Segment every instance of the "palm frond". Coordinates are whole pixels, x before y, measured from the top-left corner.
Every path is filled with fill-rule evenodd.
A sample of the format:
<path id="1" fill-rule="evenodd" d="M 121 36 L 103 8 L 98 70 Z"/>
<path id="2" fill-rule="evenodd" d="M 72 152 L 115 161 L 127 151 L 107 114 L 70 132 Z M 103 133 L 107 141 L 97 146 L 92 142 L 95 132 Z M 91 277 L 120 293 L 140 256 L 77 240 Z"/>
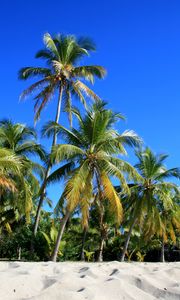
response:
<path id="1" fill-rule="evenodd" d="M 64 160 L 72 159 L 73 158 L 80 155 L 85 155 L 85 152 L 80 148 L 76 146 L 67 144 L 62 144 L 54 146 L 52 152 L 51 157 L 52 163 L 53 161 L 60 162 Z"/>
<path id="2" fill-rule="evenodd" d="M 75 67 L 72 72 L 72 77 L 77 77 L 82 78 L 91 82 L 92 83 L 94 83 L 94 76 L 100 79 L 104 78 L 106 74 L 106 70 L 101 66 L 94 65 L 92 66 L 87 66 Z"/>
<path id="3" fill-rule="evenodd" d="M 45 159 L 46 154 L 42 146 L 33 141 L 28 141 L 20 145 L 16 148 L 16 153 L 19 155 L 26 155 L 30 154 L 37 155 L 43 160 Z"/>
<path id="4" fill-rule="evenodd" d="M 62 60 L 61 59 L 57 48 L 55 43 L 53 39 L 49 33 L 45 33 L 43 38 L 45 46 L 52 52 L 58 61 Z"/>
<path id="5" fill-rule="evenodd" d="M 24 100 L 25 98 L 38 90 L 38 89 L 43 88 L 46 86 L 47 86 L 48 82 L 49 82 L 49 78 L 44 78 L 46 79 L 43 79 L 33 84 L 22 92 L 20 96 L 20 100 Z"/>
<path id="6" fill-rule="evenodd" d="M 156 177 L 155 176 L 155 180 L 160 180 L 160 181 L 165 179 L 174 177 L 180 179 L 180 168 L 171 168 L 173 169 L 169 169 L 163 172 L 159 175 Z"/>
<path id="7" fill-rule="evenodd" d="M 32 78 L 34 78 L 36 76 L 40 76 L 47 77 L 51 75 L 51 72 L 49 68 L 35 67 L 23 67 L 25 68 L 21 68 L 18 75 L 18 78 L 22 80 L 26 80 Z"/>
<path id="8" fill-rule="evenodd" d="M 110 203 L 111 207 L 111 209 L 116 218 L 116 221 L 119 225 L 122 221 L 123 215 L 123 209 L 121 204 L 120 199 L 117 194 L 111 182 L 105 172 L 102 172 L 101 175 L 101 180 L 103 187 L 104 197 L 108 199 Z"/>
<path id="9" fill-rule="evenodd" d="M 35 112 L 34 121 L 37 122 L 39 120 L 40 116 L 41 113 L 43 109 L 47 104 L 51 98 L 52 98 L 54 93 L 55 87 L 55 86 L 50 84 L 44 88 L 35 98 L 36 102 L 34 108 Z"/>
<path id="10" fill-rule="evenodd" d="M 77 39 L 77 44 L 82 48 L 86 49 L 88 51 L 94 51 L 96 50 L 96 46 L 93 40 L 88 37 L 81 37 Z"/>
<path id="11" fill-rule="evenodd" d="M 86 159 L 74 172 L 73 176 L 69 179 L 66 185 L 64 192 L 64 197 L 66 198 L 67 202 L 67 207 L 70 212 L 74 210 L 74 209 L 78 204 L 81 194 L 84 190 L 86 186 L 86 182 L 90 172 L 88 159 L 87 161 Z"/>
<path id="12" fill-rule="evenodd" d="M 66 178 L 69 174 L 73 170 L 75 165 L 74 164 L 73 162 L 70 162 L 66 164 L 56 170 L 50 174 L 48 178 L 47 179 L 47 185 L 57 182 L 58 182 L 62 179 L 66 179 Z"/>
<path id="13" fill-rule="evenodd" d="M 88 228 L 89 216 L 89 212 L 91 204 L 91 200 L 93 197 L 93 191 L 92 176 L 91 172 L 90 172 L 87 178 L 86 182 L 86 186 L 85 186 L 83 191 L 81 195 L 80 201 L 80 205 L 82 217 L 81 219 L 82 227 L 87 229 Z"/>
<path id="14" fill-rule="evenodd" d="M 87 85 L 82 82 L 78 80 L 77 79 L 74 83 L 73 87 L 75 91 L 76 90 L 77 92 L 77 89 L 82 92 L 90 98 L 96 101 L 100 100 L 100 97 L 91 90 Z"/>
<path id="15" fill-rule="evenodd" d="M 117 141 L 123 144 L 124 145 L 126 145 L 132 147 L 137 147 L 141 145 L 142 144 L 142 140 L 134 131 L 130 130 L 126 130 L 126 131 L 122 133 L 122 134 L 117 137 Z"/>

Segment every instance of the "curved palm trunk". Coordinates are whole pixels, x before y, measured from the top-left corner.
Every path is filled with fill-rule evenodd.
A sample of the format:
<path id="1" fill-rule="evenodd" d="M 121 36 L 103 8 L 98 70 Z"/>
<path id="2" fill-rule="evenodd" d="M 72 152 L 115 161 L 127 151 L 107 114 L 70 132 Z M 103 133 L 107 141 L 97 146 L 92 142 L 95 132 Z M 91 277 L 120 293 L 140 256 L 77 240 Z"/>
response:
<path id="1" fill-rule="evenodd" d="M 164 246 L 164 242 L 162 239 L 161 252 L 160 262 L 165 262 L 165 251 Z"/>
<path id="2" fill-rule="evenodd" d="M 100 220 L 100 225 L 101 235 L 99 248 L 97 260 L 98 262 L 102 262 L 103 260 L 103 252 L 105 239 L 104 236 L 104 228 L 103 224 L 104 214 L 104 207 L 102 203 L 103 196 L 102 195 L 102 187 L 100 173 L 98 169 L 95 173 L 96 175 L 96 179 L 98 188 L 99 196 L 99 203 L 98 208 L 99 206 Z"/>
<path id="3" fill-rule="evenodd" d="M 87 232 L 87 228 L 84 228 L 83 232 L 82 245 L 81 249 L 81 253 L 80 257 L 81 261 L 85 261 L 84 249 L 85 243 Z"/>
<path id="4" fill-rule="evenodd" d="M 47 182 L 47 179 L 49 175 L 51 168 L 51 166 L 49 162 L 45 173 L 45 177 L 41 187 L 41 192 L 40 199 L 38 205 L 37 211 L 36 213 L 34 227 L 33 232 L 34 236 L 36 236 L 39 223 L 40 219 L 41 208 L 42 206 L 45 194 L 45 190 Z"/>
<path id="5" fill-rule="evenodd" d="M 123 248 L 122 254 L 120 260 L 122 262 L 124 261 L 126 252 L 128 248 L 129 243 L 132 232 L 133 229 L 136 221 L 136 217 L 130 227 L 126 240 Z"/>
<path id="6" fill-rule="evenodd" d="M 47 182 L 47 179 L 49 175 L 51 168 L 51 164 L 50 160 L 49 160 L 45 174 L 44 180 L 41 187 L 41 193 L 35 218 L 35 220 L 33 232 L 34 236 L 36 236 L 38 227 L 39 225 L 41 209 L 44 199 Z M 64 87 L 60 86 L 59 93 L 57 109 L 55 121 L 57 124 L 59 121 L 61 109 L 62 96 L 63 92 L 63 88 Z M 57 135 L 56 130 L 54 133 L 51 150 L 52 150 L 53 146 L 55 146 L 57 141 Z"/>
<path id="7" fill-rule="evenodd" d="M 70 215 L 70 212 L 67 212 L 64 218 L 63 218 L 61 226 L 59 231 L 58 234 L 55 246 L 52 254 L 50 260 L 54 262 L 56 262 L 59 248 L 60 247 L 60 243 L 62 239 L 63 234 L 65 229 L 65 227 Z"/>

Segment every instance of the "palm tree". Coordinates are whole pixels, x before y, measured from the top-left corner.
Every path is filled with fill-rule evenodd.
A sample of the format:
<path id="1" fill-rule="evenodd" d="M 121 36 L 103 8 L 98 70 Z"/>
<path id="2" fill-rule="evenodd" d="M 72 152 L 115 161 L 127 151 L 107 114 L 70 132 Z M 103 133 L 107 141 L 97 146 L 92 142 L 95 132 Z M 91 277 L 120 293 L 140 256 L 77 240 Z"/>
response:
<path id="1" fill-rule="evenodd" d="M 23 191 L 19 192 L 17 183 L 17 179 L 22 180 L 21 171 L 22 173 L 22 163 L 21 159 L 10 150 L 5 148 L 0 148 L 0 198 L 1 202 L 0 209 L 0 223 L 1 227 L 5 225 L 6 229 L 10 230 L 9 219 L 12 219 L 12 213 L 10 212 L 10 208 L 12 208 L 12 202 L 11 204 L 9 203 L 11 198 L 18 194 L 23 196 Z"/>
<path id="2" fill-rule="evenodd" d="M 40 58 L 45 59 L 47 67 L 28 67 L 22 68 L 19 72 L 19 78 L 25 80 L 36 76 L 40 78 L 38 81 L 33 84 L 22 93 L 21 98 L 24 98 L 28 95 L 38 91 L 38 94 L 34 97 L 35 101 L 34 110 L 35 108 L 35 122 L 39 119 L 41 112 L 48 103 L 54 94 L 58 91 L 58 99 L 55 123 L 59 122 L 62 100 L 64 105 L 64 111 L 68 112 L 70 122 L 72 122 L 72 113 L 71 108 L 72 96 L 76 96 L 85 106 L 86 102 L 85 95 L 95 100 L 100 99 L 83 81 L 87 81 L 94 82 L 94 77 L 103 78 L 105 74 L 105 70 L 103 67 L 95 65 L 79 65 L 79 62 L 83 57 L 88 55 L 89 51 L 96 50 L 94 45 L 88 38 L 82 38 L 78 39 L 74 36 L 70 35 L 64 36 L 59 34 L 53 38 L 48 32 L 44 36 L 45 48 L 37 52 L 36 58 Z M 40 217 L 40 213 L 45 193 L 47 178 L 50 172 L 52 162 L 48 161 L 45 177 L 41 189 L 41 196 L 38 207 L 36 217 L 34 228 L 34 234 L 36 235 Z M 56 143 L 57 135 L 54 129 L 52 148 Z"/>
<path id="3" fill-rule="evenodd" d="M 141 182 L 131 188 L 132 192 L 129 200 L 130 206 L 130 226 L 129 230 L 124 246 L 121 257 L 121 261 L 124 261 L 125 256 L 128 246 L 133 228 L 137 222 L 144 226 L 151 223 L 151 229 L 147 230 L 146 234 L 150 233 L 155 226 L 158 222 L 160 215 L 158 210 L 159 200 L 163 205 L 169 200 L 169 196 L 166 190 L 178 190 L 175 184 L 166 180 L 166 179 L 175 177 L 176 178 L 180 178 L 180 169 L 178 168 L 167 169 L 164 165 L 164 161 L 168 156 L 163 154 L 155 155 L 148 147 L 143 151 L 137 151 L 136 155 L 139 161 L 135 166 L 138 170 L 141 176 Z"/>
<path id="4" fill-rule="evenodd" d="M 164 246 L 168 243 L 168 239 L 169 237 L 173 244 L 176 244 L 176 232 L 179 233 L 180 231 L 180 208 L 178 204 L 177 205 L 176 200 L 177 194 L 179 198 L 179 192 L 177 188 L 176 193 L 168 188 L 163 187 L 163 201 L 157 197 L 156 199 L 157 205 L 158 206 L 151 210 L 151 216 L 154 217 L 154 225 L 150 219 L 150 214 L 145 223 L 144 230 L 144 237 L 149 240 L 151 238 L 155 235 L 159 238 L 160 238 L 161 244 L 161 256 L 160 261 L 165 263 Z"/>
<path id="5" fill-rule="evenodd" d="M 114 214 L 116 223 L 120 223 L 122 219 L 122 208 L 120 199 L 111 181 L 111 177 L 115 177 L 119 179 L 124 192 L 130 192 L 126 180 L 125 173 L 131 178 L 137 179 L 138 175 L 134 168 L 128 163 L 116 156 L 118 154 L 125 154 L 126 152 L 124 145 L 135 146 L 141 142 L 139 138 L 134 132 L 129 131 L 119 134 L 113 127 L 119 118 L 122 119 L 122 115 L 113 113 L 111 110 L 106 110 L 103 103 L 93 104 L 92 109 L 86 114 L 84 118 L 76 111 L 78 119 L 79 125 L 78 129 L 73 128 L 69 130 L 59 125 L 59 130 L 56 124 L 56 132 L 58 131 L 69 144 L 60 144 L 53 147 L 52 160 L 56 162 L 69 162 L 73 160 L 75 167 L 73 171 L 69 174 L 67 183 L 64 190 L 62 197 L 66 199 L 67 205 L 66 214 L 63 221 L 51 259 L 56 262 L 57 253 L 67 220 L 75 207 L 80 206 L 84 223 L 86 224 L 88 215 L 89 207 L 94 195 L 94 188 L 98 193 L 99 197 L 102 201 L 101 206 L 103 210 L 103 200 L 108 199 L 111 212 Z M 49 130 L 53 133 L 52 124 L 49 124 Z M 46 131 L 48 135 L 48 126 L 46 126 Z"/>
<path id="6" fill-rule="evenodd" d="M 17 176 L 13 179 L 16 183 L 17 192 L 8 196 L 4 198 L 3 213 L 13 212 L 14 208 L 26 214 L 26 217 L 29 221 L 29 216 L 32 206 L 32 198 L 34 189 L 39 190 L 39 181 L 36 177 L 36 172 L 43 179 L 44 171 L 42 166 L 36 162 L 32 161 L 32 155 L 37 156 L 44 160 L 46 156 L 44 151 L 41 145 L 36 143 L 36 132 L 31 128 L 23 124 L 16 123 L 16 124 L 9 120 L 2 120 L 0 123 L 0 146 L 11 150 L 18 158 L 21 163 L 21 176 Z"/>
<path id="7" fill-rule="evenodd" d="M 36 142 L 37 138 L 37 135 L 34 129 L 24 124 L 14 123 L 10 120 L 0 120 L 0 147 L 5 147 L 3 148 L 11 149 L 14 153 L 20 157 L 26 172 L 26 176 L 31 176 L 33 172 L 38 173 L 42 179 L 44 175 L 44 168 L 38 163 L 32 160 L 32 157 L 36 157 L 40 158 L 43 162 L 46 160 L 47 156 L 42 146 Z"/>
<path id="8" fill-rule="evenodd" d="M 16 153 L 16 155 L 29 159 L 29 155 L 34 155 L 39 156 L 40 159 L 44 160 L 45 158 L 45 153 L 41 145 L 36 142 L 37 136 L 37 135 L 34 129 L 24 124 L 16 123 L 14 123 L 10 120 L 6 119 L 0 121 L 0 146 L 5 148 L 10 149 Z"/>

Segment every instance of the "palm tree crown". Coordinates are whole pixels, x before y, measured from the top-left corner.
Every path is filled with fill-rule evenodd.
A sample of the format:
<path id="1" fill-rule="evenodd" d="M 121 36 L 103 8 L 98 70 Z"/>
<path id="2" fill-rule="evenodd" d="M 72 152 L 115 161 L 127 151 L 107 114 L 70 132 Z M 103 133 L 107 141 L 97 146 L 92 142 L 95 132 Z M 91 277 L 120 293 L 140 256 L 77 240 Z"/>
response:
<path id="1" fill-rule="evenodd" d="M 130 228 L 124 245 L 121 257 L 121 261 L 124 261 L 125 255 L 127 250 L 133 228 L 137 222 L 143 229 L 145 239 L 149 239 L 155 234 L 165 237 L 166 233 L 166 228 L 164 225 L 164 216 L 167 215 L 167 211 L 172 214 L 174 206 L 173 205 L 172 198 L 169 193 L 171 191 L 177 192 L 177 186 L 173 183 L 165 180 L 168 178 L 175 177 L 180 179 L 180 169 L 176 168 L 166 169 L 164 162 L 168 155 L 161 154 L 156 156 L 149 148 L 142 150 L 136 151 L 136 155 L 139 161 L 135 166 L 138 170 L 141 176 L 140 182 L 132 185 L 131 190 L 131 195 L 126 198 L 126 204 L 129 217 Z M 174 221 L 176 219 L 174 213 Z"/>
<path id="2" fill-rule="evenodd" d="M 124 147 L 125 145 L 136 146 L 140 141 L 139 137 L 132 131 L 127 131 L 120 135 L 113 127 L 119 118 L 123 118 L 122 115 L 113 113 L 111 110 L 104 109 L 103 105 L 99 103 L 93 105 L 93 108 L 88 112 L 84 118 L 76 111 L 79 123 L 79 129 L 74 128 L 70 131 L 61 126 L 56 126 L 56 130 L 59 130 L 64 139 L 69 144 L 63 144 L 57 145 L 53 148 L 52 159 L 58 162 L 66 161 L 69 162 L 73 160 L 76 166 L 66 185 L 63 195 L 66 199 L 68 203 L 68 208 L 71 212 L 80 203 L 84 209 L 84 213 L 87 214 L 88 205 L 85 205 L 92 197 L 94 183 L 96 182 L 95 186 L 102 191 L 103 197 L 108 199 L 110 204 L 111 209 L 114 213 L 117 222 L 120 222 L 122 218 L 122 207 L 118 196 L 111 182 L 111 177 L 115 177 L 120 180 L 123 190 L 127 192 L 129 189 L 126 180 L 125 173 L 132 178 L 139 178 L 138 174 L 130 164 L 121 159 L 116 157 L 117 154 L 125 154 L 126 152 Z M 47 135 L 52 131 L 52 124 L 50 124 L 43 129 Z"/>
<path id="3" fill-rule="evenodd" d="M 36 142 L 37 135 L 34 129 L 26 125 L 18 123 L 14 123 L 10 120 L 1 120 L 0 123 L 0 146 L 5 148 L 10 149 L 20 156 L 26 157 L 30 155 L 37 155 L 41 158 L 44 159 L 45 155 L 44 151 L 41 145 Z"/>
<path id="4" fill-rule="evenodd" d="M 39 181 L 36 176 L 38 174 L 42 179 L 44 175 L 44 168 L 38 163 L 32 160 L 32 156 L 38 156 L 39 158 L 44 160 L 46 156 L 44 151 L 41 145 L 36 142 L 36 132 L 31 128 L 25 125 L 17 123 L 15 124 L 9 120 L 2 120 L 0 123 L 0 146 L 7 150 L 7 151 L 11 151 L 14 156 L 21 164 L 20 170 L 18 174 L 11 173 L 10 179 L 14 184 L 16 188 L 16 193 L 10 195 L 5 197 L 6 199 L 3 206 L 11 209 L 13 207 L 15 210 L 17 207 L 19 212 L 25 213 L 27 221 L 29 217 L 32 207 L 32 191 L 39 190 Z"/>
<path id="5" fill-rule="evenodd" d="M 89 54 L 89 51 L 95 50 L 95 46 L 89 39 L 85 38 L 77 39 L 75 36 L 71 35 L 64 36 L 60 34 L 52 38 L 48 32 L 44 36 L 45 49 L 37 51 L 36 58 L 41 58 L 46 60 L 47 67 L 28 67 L 22 68 L 19 72 L 19 78 L 25 80 L 36 76 L 42 78 L 33 84 L 22 93 L 21 98 L 22 98 L 36 91 L 40 91 L 35 97 L 35 121 L 39 118 L 42 110 L 47 104 L 57 89 L 59 92 L 59 97 L 64 100 L 64 109 L 68 113 L 71 122 L 71 95 L 75 95 L 85 106 L 86 101 L 84 96 L 86 95 L 96 100 L 100 98 L 82 81 L 86 80 L 93 83 L 94 77 L 103 78 L 105 74 L 105 70 L 103 67 L 95 65 L 87 65 L 79 66 L 78 64 L 81 59 Z M 59 118 L 60 108 L 59 104 L 59 112 L 57 112 L 57 119 Z"/>
<path id="6" fill-rule="evenodd" d="M 173 194 L 179 193 L 178 189 L 176 184 L 171 181 L 167 181 L 167 179 L 172 178 L 180 178 L 180 169 L 178 168 L 167 169 L 164 164 L 165 160 L 168 156 L 163 154 L 155 155 L 148 147 L 144 151 L 140 151 L 136 153 L 139 161 L 136 166 L 141 174 L 143 179 L 143 183 L 138 186 L 138 190 L 139 200 L 136 208 L 136 212 L 141 211 L 141 216 L 143 217 L 142 213 L 144 209 L 145 225 L 144 230 L 146 238 L 150 238 L 154 234 L 165 235 L 163 228 L 163 223 L 162 218 L 164 214 L 163 212 L 171 211 L 174 206 L 173 199 Z"/>
<path id="7" fill-rule="evenodd" d="M 144 149 L 146 150 L 136 152 L 136 155 L 139 161 L 135 166 L 139 171 L 143 179 L 143 182 L 142 187 L 145 191 L 149 191 L 156 192 L 158 189 L 159 191 L 164 187 L 171 187 L 175 189 L 176 185 L 168 181 L 167 183 L 166 179 L 174 177 L 179 179 L 180 177 L 180 170 L 179 168 L 175 168 L 167 169 L 164 164 L 165 161 L 168 156 L 169 155 L 161 154 L 157 155 L 152 152 L 149 148 Z"/>

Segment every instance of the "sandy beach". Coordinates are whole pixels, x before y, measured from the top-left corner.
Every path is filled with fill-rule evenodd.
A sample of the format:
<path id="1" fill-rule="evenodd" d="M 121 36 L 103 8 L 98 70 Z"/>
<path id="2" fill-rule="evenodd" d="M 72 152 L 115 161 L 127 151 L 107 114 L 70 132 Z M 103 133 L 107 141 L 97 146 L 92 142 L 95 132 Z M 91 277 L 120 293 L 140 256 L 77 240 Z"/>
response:
<path id="1" fill-rule="evenodd" d="M 80 300 L 86 299 L 89 300 L 114 300 L 129 299 L 146 300 L 155 299 L 180 300 L 180 262 L 174 263 L 121 263 L 114 261 L 115 262 L 99 263 L 66 262 L 62 263 L 42 262 L 38 263 L 32 262 L 0 262 L 0 299 L 7 300 Z"/>

